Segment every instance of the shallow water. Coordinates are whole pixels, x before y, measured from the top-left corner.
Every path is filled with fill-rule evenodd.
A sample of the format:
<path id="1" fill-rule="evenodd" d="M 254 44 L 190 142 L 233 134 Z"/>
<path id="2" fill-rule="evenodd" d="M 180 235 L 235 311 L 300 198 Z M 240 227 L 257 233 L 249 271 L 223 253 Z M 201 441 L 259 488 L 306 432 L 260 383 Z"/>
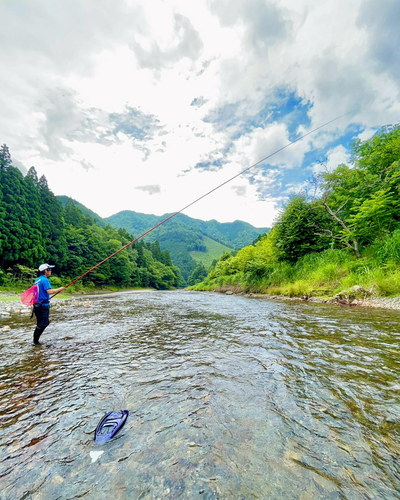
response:
<path id="1" fill-rule="evenodd" d="M 0 499 L 194 499 L 400 499 L 400 312 L 346 308 L 323 305 L 273 301 L 233 296 L 178 291 L 125 294 L 81 298 L 75 306 L 66 303 L 51 313 L 52 323 L 43 335 L 43 347 L 30 345 L 34 321 L 17 316 L 0 322 L 14 327 L 11 332 L 0 334 Z M 112 441 L 100 446 L 93 444 L 93 430 L 106 411 L 130 409 L 128 423 Z M 93 463 L 89 452 L 100 450 L 105 452 Z"/>

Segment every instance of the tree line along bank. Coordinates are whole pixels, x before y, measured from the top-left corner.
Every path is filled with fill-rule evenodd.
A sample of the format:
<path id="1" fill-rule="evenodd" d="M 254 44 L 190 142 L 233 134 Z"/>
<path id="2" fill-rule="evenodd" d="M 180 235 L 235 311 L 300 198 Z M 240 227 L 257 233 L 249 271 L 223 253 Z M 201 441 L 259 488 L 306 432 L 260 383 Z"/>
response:
<path id="1" fill-rule="evenodd" d="M 60 286 L 82 274 L 133 239 L 133 236 L 123 229 L 116 230 L 109 225 L 103 229 L 89 216 L 84 216 L 71 201 L 62 206 L 50 189 L 44 176 L 38 178 L 35 168 L 31 167 L 25 177 L 18 168 L 12 166 L 11 156 L 7 146 L 3 144 L 0 148 L 0 286 L 6 287 L 28 282 L 37 276 L 37 267 L 43 262 L 55 263 L 57 267 L 51 282 L 56 286 Z M 161 250 L 158 242 L 146 243 L 138 241 L 92 272 L 75 285 L 75 289 L 83 286 L 90 287 L 151 287 L 157 289 L 171 289 L 181 285 L 181 276 L 178 268 L 172 264 L 169 252 Z"/>

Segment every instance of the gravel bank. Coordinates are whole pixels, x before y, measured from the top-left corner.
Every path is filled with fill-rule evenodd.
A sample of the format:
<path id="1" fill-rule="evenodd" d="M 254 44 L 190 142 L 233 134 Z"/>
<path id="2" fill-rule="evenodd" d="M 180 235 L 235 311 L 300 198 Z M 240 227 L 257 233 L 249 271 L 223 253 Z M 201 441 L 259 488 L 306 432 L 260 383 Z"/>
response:
<path id="1" fill-rule="evenodd" d="M 390 298 L 386 297 L 379 297 L 355 298 L 354 299 L 343 296 L 338 296 L 332 299 L 321 299 L 314 297 L 289 297 L 280 295 L 278 296 L 272 296 L 264 294 L 248 293 L 237 293 L 238 295 L 242 295 L 248 297 L 260 298 L 268 300 L 284 300 L 299 301 L 319 303 L 325 303 L 335 305 L 356 306 L 370 308 L 379 308 L 393 310 L 400 310 L 400 297 L 394 297 Z M 229 295 L 236 294 L 230 290 L 220 291 L 219 292 Z"/>

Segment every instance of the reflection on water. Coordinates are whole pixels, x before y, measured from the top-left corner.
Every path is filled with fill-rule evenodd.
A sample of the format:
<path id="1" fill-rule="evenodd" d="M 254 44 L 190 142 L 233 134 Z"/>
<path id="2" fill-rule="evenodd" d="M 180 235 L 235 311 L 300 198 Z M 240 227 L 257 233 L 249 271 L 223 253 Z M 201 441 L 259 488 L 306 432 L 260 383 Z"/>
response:
<path id="1" fill-rule="evenodd" d="M 1 334 L 0 401 L 0 478 L 2 499 L 162 499 L 387 499 L 400 498 L 400 353 L 399 312 L 357 310 L 327 306 L 178 291 L 91 297 L 53 311 L 53 322 L 43 336 L 43 347 L 31 347 L 32 325 L 26 318 L 14 318 L 13 331 Z M 101 417 L 110 410 L 129 409 L 131 414 L 123 430 L 110 442 L 98 447 L 93 441 L 93 432 Z M 104 451 L 94 463 L 89 453 Z"/>

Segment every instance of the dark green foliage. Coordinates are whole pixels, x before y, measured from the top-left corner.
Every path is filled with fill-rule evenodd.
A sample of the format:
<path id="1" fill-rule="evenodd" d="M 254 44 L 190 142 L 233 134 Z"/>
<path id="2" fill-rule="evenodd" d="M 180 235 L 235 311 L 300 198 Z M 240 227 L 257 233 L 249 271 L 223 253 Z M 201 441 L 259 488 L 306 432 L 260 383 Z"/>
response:
<path id="1" fill-rule="evenodd" d="M 84 214 L 78 205 L 69 199 L 64 200 L 64 207 L 56 198 L 49 188 L 45 177 L 38 178 L 33 166 L 24 178 L 18 169 L 13 168 L 7 146 L 3 145 L 0 150 L 0 277 L 1 283 L 29 279 L 41 263 L 45 261 L 56 264 L 56 279 L 65 284 L 84 273 L 134 239 L 125 229 L 115 229 L 105 222 L 102 227 L 93 220 L 87 210 Z M 153 287 L 159 289 L 172 289 L 182 284 L 179 269 L 172 265 L 170 254 L 167 250 L 161 250 L 158 241 L 145 243 L 141 241 L 129 246 L 94 270 L 82 279 L 82 283 L 99 286 L 134 287 Z"/>
<path id="2" fill-rule="evenodd" d="M 276 230 L 276 236 L 278 241 L 277 246 L 280 251 L 280 260 L 286 260 L 291 262 L 295 262 L 302 256 L 310 252 L 319 251 L 326 249 L 328 245 L 327 240 L 318 235 L 318 227 L 327 223 L 329 223 L 329 219 L 325 213 L 321 211 L 312 209 L 312 207 L 303 196 L 296 196 L 291 199 L 280 215 L 275 226 Z"/>
<path id="3" fill-rule="evenodd" d="M 64 210 L 63 214 L 64 216 L 64 220 L 67 225 L 71 225 L 77 228 L 83 228 L 87 227 L 89 221 L 85 217 L 82 212 L 78 209 L 71 199 L 69 199 L 64 206 Z"/>
<path id="4" fill-rule="evenodd" d="M 38 186 L 38 191 L 40 202 L 40 206 L 42 222 L 42 240 L 46 250 L 47 255 L 51 256 L 51 259 L 61 265 L 67 260 L 67 246 L 64 231 L 63 208 L 49 188 L 46 178 L 43 176 L 39 179 Z"/>
<path id="5" fill-rule="evenodd" d="M 0 170 L 6 170 L 12 164 L 11 157 L 9 150 L 6 144 L 3 144 L 0 148 Z"/>
<path id="6" fill-rule="evenodd" d="M 201 240 L 197 240 L 197 241 L 191 244 L 187 247 L 188 251 L 192 251 L 205 252 L 207 251 L 207 247 L 206 246 Z"/>
<path id="7" fill-rule="evenodd" d="M 3 200 L 3 196 L 2 189 L 0 189 L 0 255 L 3 255 L 3 249 L 7 241 L 6 234 L 5 236 L 4 222 L 6 214 L 5 205 L 4 207 Z M 1 171 L 0 173 L 0 183 L 1 181 Z"/>
<path id="8" fill-rule="evenodd" d="M 193 273 L 189 276 L 188 281 L 188 285 L 190 286 L 194 285 L 203 281 L 207 275 L 207 271 L 202 263 L 198 264 L 193 271 Z"/>
<path id="9" fill-rule="evenodd" d="M 38 185 L 39 183 L 36 171 L 33 166 L 31 167 L 24 179 L 24 197 L 26 201 L 26 207 L 28 215 L 29 235 L 30 244 L 24 250 L 23 257 L 26 262 L 35 262 L 43 260 L 46 254 L 46 251 L 42 241 L 42 232 L 43 234 L 41 211 L 41 205 L 39 195 Z M 38 245 L 37 242 L 41 242 Z"/>
<path id="10" fill-rule="evenodd" d="M 105 228 L 109 223 L 94 212 L 75 200 L 72 199 L 66 196 L 57 196 L 58 202 L 59 200 L 63 207 L 68 203 L 72 203 L 84 216 L 88 216 L 100 226 Z"/>
<path id="11" fill-rule="evenodd" d="M 2 240 L 2 267 L 7 268 L 14 263 L 23 263 L 24 259 L 24 254 L 27 250 L 32 242 L 29 238 L 29 215 L 27 209 L 27 202 L 24 190 L 24 180 L 20 171 L 16 168 L 9 165 L 6 169 L 1 167 L 0 172 L 0 183 L 2 194 L 3 219 L 1 224 Z"/>

